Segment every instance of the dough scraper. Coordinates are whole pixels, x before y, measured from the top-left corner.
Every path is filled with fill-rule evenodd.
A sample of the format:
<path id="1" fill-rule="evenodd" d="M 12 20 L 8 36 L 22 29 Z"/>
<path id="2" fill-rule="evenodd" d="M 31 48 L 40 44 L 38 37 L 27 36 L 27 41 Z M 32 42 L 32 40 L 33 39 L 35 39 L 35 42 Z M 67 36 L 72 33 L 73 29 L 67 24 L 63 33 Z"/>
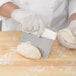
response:
<path id="1" fill-rule="evenodd" d="M 51 29 L 46 28 L 44 32 L 40 38 L 33 34 L 28 34 L 24 32 L 22 34 L 21 41 L 19 42 L 25 42 L 29 41 L 32 42 L 33 45 L 37 47 L 40 51 L 43 58 L 48 58 L 48 57 L 50 53 L 53 41 L 56 39 L 57 33 L 50 30 Z"/>

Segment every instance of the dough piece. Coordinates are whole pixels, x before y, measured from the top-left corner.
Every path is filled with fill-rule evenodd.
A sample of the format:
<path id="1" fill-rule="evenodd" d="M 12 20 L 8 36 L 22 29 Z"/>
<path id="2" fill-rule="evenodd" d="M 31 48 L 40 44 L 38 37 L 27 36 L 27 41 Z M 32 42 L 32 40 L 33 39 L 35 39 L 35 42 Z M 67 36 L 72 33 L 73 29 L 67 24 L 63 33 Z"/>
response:
<path id="1" fill-rule="evenodd" d="M 58 33 L 58 39 L 61 44 L 67 48 L 72 49 L 76 49 L 76 37 L 72 34 L 71 30 L 67 29 L 62 29 L 64 30 L 60 30 Z"/>
<path id="2" fill-rule="evenodd" d="M 22 43 L 18 45 L 17 50 L 18 53 L 23 56 L 27 58 L 36 59 L 40 59 L 41 58 L 41 54 L 38 48 L 37 48 L 30 43 L 28 42 L 24 43 Z"/>

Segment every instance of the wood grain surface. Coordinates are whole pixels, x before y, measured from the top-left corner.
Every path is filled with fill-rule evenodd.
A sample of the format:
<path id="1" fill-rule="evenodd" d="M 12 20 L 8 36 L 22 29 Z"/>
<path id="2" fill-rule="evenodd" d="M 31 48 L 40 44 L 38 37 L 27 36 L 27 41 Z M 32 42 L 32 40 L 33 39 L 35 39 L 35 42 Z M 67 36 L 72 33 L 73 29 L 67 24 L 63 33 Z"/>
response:
<path id="1" fill-rule="evenodd" d="M 60 43 L 56 40 L 55 40 L 52 46 L 52 47 L 49 57 L 46 59 L 42 58 L 39 60 L 33 60 L 25 58 L 17 53 L 15 53 L 12 55 L 11 60 L 13 63 L 9 65 L 0 65 L 0 76 L 76 76 L 76 50 L 70 50 L 65 48 L 60 45 Z M 13 32 L 0 32 L 0 55 L 2 55 L 6 54 L 6 53 L 11 51 L 11 48 L 14 48 L 18 45 L 21 38 L 22 32 L 15 32 L 11 31 Z M 16 49 L 13 49 L 13 51 L 16 51 Z"/>

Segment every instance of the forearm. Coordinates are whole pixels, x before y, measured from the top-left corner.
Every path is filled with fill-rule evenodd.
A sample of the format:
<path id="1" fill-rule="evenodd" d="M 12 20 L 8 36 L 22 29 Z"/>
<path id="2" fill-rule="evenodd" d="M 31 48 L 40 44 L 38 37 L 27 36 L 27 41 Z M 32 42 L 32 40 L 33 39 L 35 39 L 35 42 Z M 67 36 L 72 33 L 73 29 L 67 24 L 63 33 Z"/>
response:
<path id="1" fill-rule="evenodd" d="M 70 22 L 76 20 L 76 0 L 69 0 L 69 20 Z"/>
<path id="2" fill-rule="evenodd" d="M 69 20 L 70 22 L 76 20 L 76 13 L 72 14 L 69 18 Z"/>
<path id="3" fill-rule="evenodd" d="M 0 16 L 3 16 L 9 18 L 11 17 L 11 13 L 15 10 L 19 8 L 19 7 L 14 4 L 10 2 L 7 3 L 0 7 Z"/>

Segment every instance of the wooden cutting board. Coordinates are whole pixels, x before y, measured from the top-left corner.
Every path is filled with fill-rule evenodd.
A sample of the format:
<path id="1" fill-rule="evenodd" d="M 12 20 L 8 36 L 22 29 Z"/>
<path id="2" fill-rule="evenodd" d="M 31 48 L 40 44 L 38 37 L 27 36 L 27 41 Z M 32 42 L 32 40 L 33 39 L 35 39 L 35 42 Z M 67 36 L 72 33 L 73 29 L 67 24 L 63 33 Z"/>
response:
<path id="1" fill-rule="evenodd" d="M 0 65 L 0 76 L 14 76 L 12 75 L 17 76 L 65 76 L 63 75 L 68 76 L 76 76 L 76 50 L 70 50 L 65 48 L 61 46 L 57 40 L 55 40 L 52 46 L 52 48 L 48 59 L 43 59 L 43 58 L 39 60 L 33 60 L 25 58 L 17 53 L 13 54 L 11 58 L 11 59 L 13 62 L 13 64 L 9 65 Z M 11 31 L 13 32 L 0 32 L 0 55 L 4 54 L 11 51 L 11 48 L 13 48 L 17 46 L 18 45 L 21 38 L 22 32 L 15 32 Z M 14 51 L 16 50 L 14 49 L 13 49 Z"/>

